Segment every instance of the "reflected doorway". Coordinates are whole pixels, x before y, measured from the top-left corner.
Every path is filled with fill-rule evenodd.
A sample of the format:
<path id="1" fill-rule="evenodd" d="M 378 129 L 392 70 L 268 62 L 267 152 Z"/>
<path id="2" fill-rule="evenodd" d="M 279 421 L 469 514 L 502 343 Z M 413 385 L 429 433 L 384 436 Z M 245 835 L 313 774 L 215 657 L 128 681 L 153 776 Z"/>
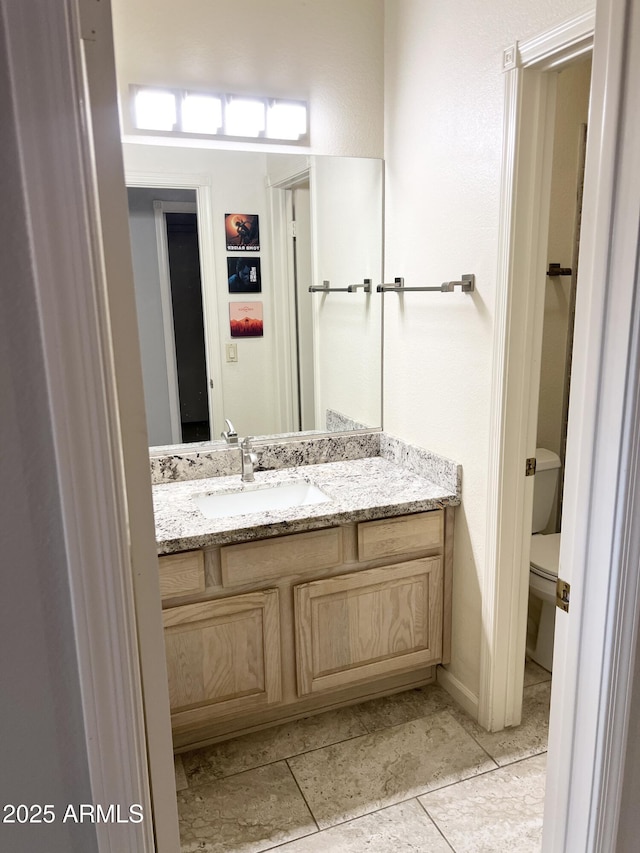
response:
<path id="1" fill-rule="evenodd" d="M 128 189 L 129 218 L 149 439 L 150 446 L 205 441 L 211 438 L 211 423 L 208 394 L 208 381 L 196 199 L 196 191 L 134 187 Z"/>

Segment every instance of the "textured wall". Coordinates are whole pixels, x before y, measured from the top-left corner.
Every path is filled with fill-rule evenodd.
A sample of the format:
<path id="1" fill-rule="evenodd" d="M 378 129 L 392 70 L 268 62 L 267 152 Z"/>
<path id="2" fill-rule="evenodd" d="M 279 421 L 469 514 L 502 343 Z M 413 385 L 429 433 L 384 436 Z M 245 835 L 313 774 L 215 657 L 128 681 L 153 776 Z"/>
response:
<path id="1" fill-rule="evenodd" d="M 425 0 L 388 0 L 385 5 L 385 152 L 387 183 L 386 228 L 386 278 L 404 274 L 407 285 L 434 285 L 468 272 L 477 274 L 476 295 L 407 294 L 403 302 L 387 300 L 385 355 L 385 428 L 390 432 L 463 464 L 463 504 L 456 519 L 452 673 L 471 693 L 478 693 L 483 573 L 493 571 L 485 565 L 486 491 L 489 440 L 489 421 L 504 93 L 501 52 L 516 40 L 531 37 L 590 7 L 583 0 L 531 3 L 526 0 L 463 0 L 455 5 Z"/>
<path id="2" fill-rule="evenodd" d="M 268 0 L 246 0 L 241 4 L 208 0 L 134 0 L 113 0 L 113 10 L 117 68 L 121 101 L 126 106 L 128 84 L 153 84 L 247 94 L 306 99 L 310 104 L 312 150 L 318 153 L 381 157 L 383 144 L 383 0 Z"/>

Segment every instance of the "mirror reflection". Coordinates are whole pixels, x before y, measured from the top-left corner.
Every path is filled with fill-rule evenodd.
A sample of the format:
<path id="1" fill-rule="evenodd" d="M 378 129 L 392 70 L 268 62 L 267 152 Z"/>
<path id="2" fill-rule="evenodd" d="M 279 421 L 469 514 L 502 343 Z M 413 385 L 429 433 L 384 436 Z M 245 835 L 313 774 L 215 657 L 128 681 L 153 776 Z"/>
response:
<path id="1" fill-rule="evenodd" d="M 156 146 L 124 144 L 129 203 L 129 217 L 150 446 L 220 439 L 228 418 L 241 436 L 381 427 L 381 298 L 374 290 L 382 269 L 382 160 Z M 309 293 L 309 285 L 329 281 L 332 289 L 362 283 L 366 278 L 375 282 L 372 294 L 360 288 L 352 292 Z"/>

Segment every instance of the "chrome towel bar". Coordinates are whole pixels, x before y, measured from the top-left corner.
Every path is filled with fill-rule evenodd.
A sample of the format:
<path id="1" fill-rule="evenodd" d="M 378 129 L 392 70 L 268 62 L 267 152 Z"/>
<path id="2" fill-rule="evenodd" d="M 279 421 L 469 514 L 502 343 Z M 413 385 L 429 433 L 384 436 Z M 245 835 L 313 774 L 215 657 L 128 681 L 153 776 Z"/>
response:
<path id="1" fill-rule="evenodd" d="M 475 274 L 466 274 L 462 276 L 460 281 L 451 281 L 443 282 L 440 286 L 428 287 L 406 287 L 404 283 L 404 278 L 400 277 L 395 278 L 393 283 L 384 283 L 377 286 L 377 292 L 385 292 L 389 291 L 396 292 L 425 292 L 429 291 L 446 292 L 453 292 L 456 287 L 460 287 L 461 291 L 467 293 L 475 291 Z"/>
<path id="2" fill-rule="evenodd" d="M 322 285 L 311 285 L 309 288 L 309 292 L 320 292 L 324 293 L 337 292 L 347 292 L 351 293 L 361 289 L 366 293 L 371 293 L 372 289 L 372 279 L 364 279 L 362 284 L 352 284 L 342 288 L 334 288 L 330 287 L 330 281 L 326 280 L 323 281 Z"/>

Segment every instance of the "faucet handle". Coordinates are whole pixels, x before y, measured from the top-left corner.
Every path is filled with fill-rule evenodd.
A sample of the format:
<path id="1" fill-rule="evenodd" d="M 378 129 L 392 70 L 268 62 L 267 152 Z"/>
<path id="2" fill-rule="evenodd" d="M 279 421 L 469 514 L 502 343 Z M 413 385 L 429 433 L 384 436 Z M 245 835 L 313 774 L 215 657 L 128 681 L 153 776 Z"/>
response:
<path id="1" fill-rule="evenodd" d="M 227 431 L 223 431 L 220 436 L 225 439 L 228 444 L 238 444 L 238 436 L 236 431 L 232 423 L 229 419 L 225 419 L 227 426 Z"/>

